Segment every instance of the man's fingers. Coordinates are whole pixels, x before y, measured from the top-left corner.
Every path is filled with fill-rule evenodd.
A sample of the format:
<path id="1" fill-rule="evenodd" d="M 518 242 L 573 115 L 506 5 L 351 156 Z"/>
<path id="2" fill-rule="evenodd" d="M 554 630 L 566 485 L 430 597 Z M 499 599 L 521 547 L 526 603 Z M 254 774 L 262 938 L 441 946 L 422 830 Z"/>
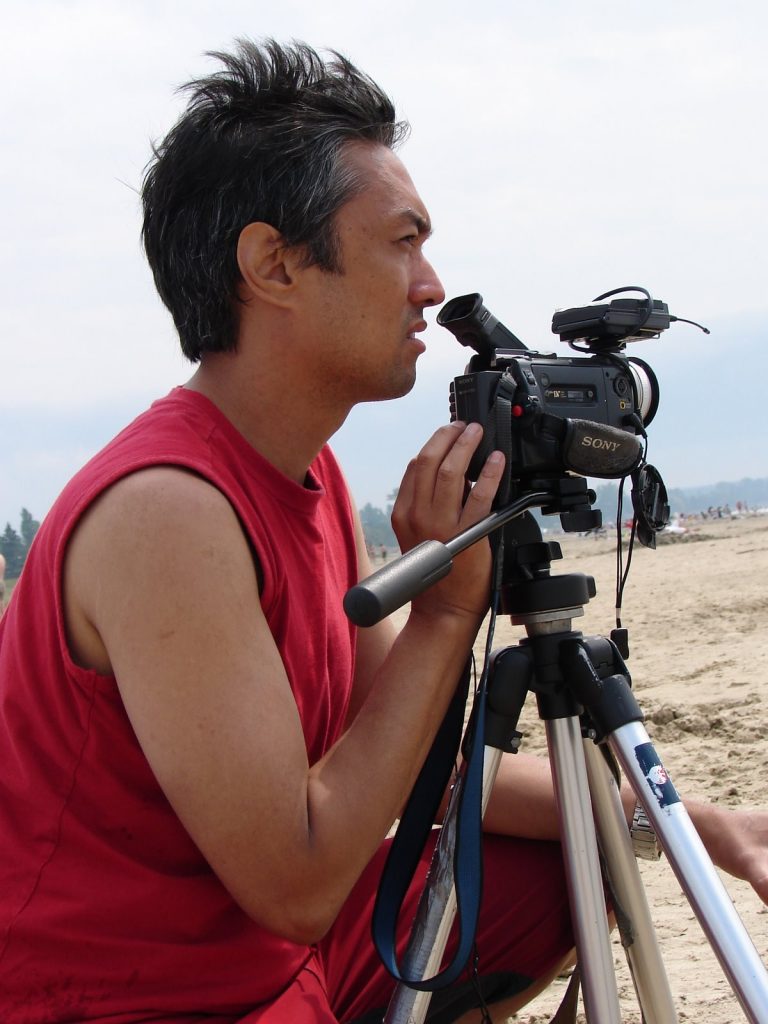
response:
<path id="1" fill-rule="evenodd" d="M 482 435 L 482 429 L 476 424 L 468 427 L 463 423 L 457 422 L 442 427 L 436 431 L 408 466 L 400 492 L 404 499 L 400 504 L 401 508 L 410 507 L 425 508 L 448 497 L 454 499 L 462 493 L 464 477 L 472 455 Z"/>
<path id="2" fill-rule="evenodd" d="M 482 440 L 483 430 L 479 424 L 454 423 L 436 431 L 407 469 L 392 516 L 393 525 L 404 552 L 426 538 L 445 541 L 452 538 L 490 513 L 504 470 L 504 455 L 497 451 L 488 457 L 474 485 L 468 489 L 466 479 L 470 463 Z M 418 600 L 422 607 L 434 605 L 479 615 L 487 609 L 490 563 L 490 551 L 487 544 L 475 546 L 457 556 L 451 575 Z"/>
<path id="3" fill-rule="evenodd" d="M 472 525 L 489 514 L 500 483 L 503 475 L 505 460 L 503 453 L 499 451 L 494 451 L 489 455 L 477 480 L 467 496 L 462 514 L 462 529 Z"/>
<path id="4" fill-rule="evenodd" d="M 466 476 L 471 460 L 482 440 L 483 430 L 480 424 L 452 423 L 437 430 L 407 467 L 393 513 L 393 523 L 399 538 L 410 546 L 427 535 L 442 540 L 452 536 L 489 514 L 503 472 L 504 458 L 500 452 L 493 453 L 486 462 L 474 486 L 466 493 Z"/>
<path id="5" fill-rule="evenodd" d="M 431 498 L 436 504 L 445 502 L 450 505 L 463 499 L 465 481 L 470 462 L 482 439 L 482 427 L 476 423 L 469 423 L 459 432 L 446 439 L 449 443 L 442 457 L 433 463 L 427 461 L 423 464 L 425 489 L 431 489 L 431 494 L 424 494 L 425 499 Z"/>
<path id="6" fill-rule="evenodd" d="M 453 423 L 440 428 L 423 447 L 415 459 L 414 467 L 414 484 L 418 501 L 432 502 L 438 485 L 444 485 L 450 478 L 455 482 L 465 476 L 461 468 L 466 453 L 466 466 L 479 440 L 478 433 L 482 429 L 476 424 Z"/>

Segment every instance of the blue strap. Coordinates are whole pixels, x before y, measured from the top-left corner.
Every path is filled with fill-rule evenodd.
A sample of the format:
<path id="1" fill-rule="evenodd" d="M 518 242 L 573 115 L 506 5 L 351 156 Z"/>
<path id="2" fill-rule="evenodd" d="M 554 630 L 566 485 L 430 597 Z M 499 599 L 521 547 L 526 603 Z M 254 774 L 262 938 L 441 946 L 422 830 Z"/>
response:
<path id="1" fill-rule="evenodd" d="M 466 667 L 407 804 L 391 847 L 380 883 L 373 915 L 373 939 L 380 958 L 393 978 L 413 989 L 431 992 L 454 983 L 465 969 L 474 945 L 482 891 L 482 796 L 485 722 L 485 673 L 481 680 L 475 700 L 471 738 L 466 740 L 464 778 L 458 806 L 453 864 L 459 931 L 458 947 L 450 963 L 431 979 L 413 978 L 401 973 L 396 954 L 396 932 L 400 911 L 413 878 L 455 763 L 462 731 L 471 670 L 470 661 Z"/>

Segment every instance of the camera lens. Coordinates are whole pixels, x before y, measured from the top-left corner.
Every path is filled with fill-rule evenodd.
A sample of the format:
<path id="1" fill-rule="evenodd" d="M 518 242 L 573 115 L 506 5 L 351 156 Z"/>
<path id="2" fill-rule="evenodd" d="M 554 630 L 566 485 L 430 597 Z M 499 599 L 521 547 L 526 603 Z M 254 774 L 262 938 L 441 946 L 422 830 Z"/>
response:
<path id="1" fill-rule="evenodd" d="M 659 402 L 659 387 L 657 379 L 653 371 L 647 363 L 632 356 L 628 361 L 634 384 L 637 397 L 638 411 L 646 427 L 652 421 L 657 411 Z"/>

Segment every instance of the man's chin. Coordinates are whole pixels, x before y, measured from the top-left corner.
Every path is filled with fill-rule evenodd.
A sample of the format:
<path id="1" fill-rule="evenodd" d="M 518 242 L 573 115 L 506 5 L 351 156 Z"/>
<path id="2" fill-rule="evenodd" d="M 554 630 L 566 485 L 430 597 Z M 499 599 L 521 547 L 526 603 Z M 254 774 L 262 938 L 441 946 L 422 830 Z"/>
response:
<path id="1" fill-rule="evenodd" d="M 404 397 L 412 391 L 416 382 L 416 374 L 415 369 L 410 374 L 404 374 L 391 382 L 391 387 L 387 389 L 383 389 L 387 393 L 384 393 L 378 398 L 372 400 L 376 401 L 385 401 L 392 400 Z"/>
<path id="2" fill-rule="evenodd" d="M 355 404 L 371 403 L 389 401 L 404 397 L 412 391 L 416 382 L 416 376 L 415 367 L 409 372 L 402 372 L 397 375 L 391 375 L 389 379 L 380 379 L 375 382 L 370 382 L 370 386 L 365 389 L 366 393 L 362 394 L 359 390 Z"/>

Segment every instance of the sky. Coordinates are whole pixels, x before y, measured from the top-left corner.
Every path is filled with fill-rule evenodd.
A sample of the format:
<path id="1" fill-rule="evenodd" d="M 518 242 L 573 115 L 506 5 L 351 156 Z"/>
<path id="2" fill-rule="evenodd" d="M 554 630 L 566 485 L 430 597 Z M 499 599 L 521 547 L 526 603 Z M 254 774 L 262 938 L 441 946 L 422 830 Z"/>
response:
<path id="1" fill-rule="evenodd" d="M 471 5 L 445 0 L 396 0 L 373 6 L 356 2 L 193 0 L 2 0 L 0 182 L 0 524 L 18 525 L 22 506 L 41 519 L 70 475 L 150 402 L 191 376 L 141 253 L 139 188 L 152 146 L 170 128 L 184 105 L 177 86 L 216 67 L 206 51 L 225 49 L 238 37 L 296 39 L 344 52 L 381 83 L 413 129 L 400 153 L 433 217 L 435 232 L 426 250 L 450 297 L 480 291 L 488 308 L 531 348 L 573 354 L 549 332 L 553 310 L 586 304 L 603 291 L 627 285 L 642 285 L 678 315 L 707 325 L 710 336 L 682 323 L 630 350 L 653 367 L 661 386 L 660 410 L 650 429 L 649 457 L 671 488 L 768 475 L 763 399 L 768 370 L 766 243 L 768 236 L 768 61 L 768 7 L 763 0 L 579 0 L 476 0 Z M 448 415 L 448 382 L 464 369 L 468 352 L 435 322 L 432 309 L 416 386 L 404 400 L 358 407 L 333 440 L 358 503 L 384 507 L 408 460 Z M 301 401 L 313 382 L 285 380 L 286 400 Z"/>

